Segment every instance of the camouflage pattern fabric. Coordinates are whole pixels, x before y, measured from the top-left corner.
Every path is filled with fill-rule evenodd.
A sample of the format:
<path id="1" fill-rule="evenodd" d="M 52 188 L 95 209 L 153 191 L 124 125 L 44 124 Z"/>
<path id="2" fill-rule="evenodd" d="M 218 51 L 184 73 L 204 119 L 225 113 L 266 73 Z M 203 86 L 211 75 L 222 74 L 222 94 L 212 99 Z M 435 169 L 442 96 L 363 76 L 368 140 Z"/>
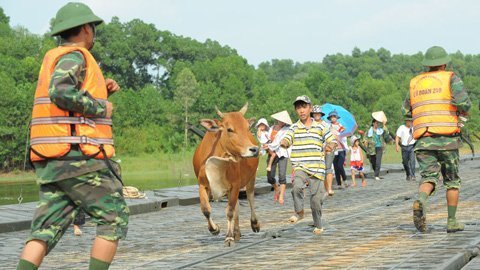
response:
<path id="1" fill-rule="evenodd" d="M 364 147 L 368 156 L 376 154 L 374 136 L 370 137 L 366 136 L 368 132 L 364 132 L 366 133 L 361 135 L 360 142 Z M 385 147 L 386 142 L 388 142 L 391 140 L 390 133 L 387 127 L 382 127 L 384 131 L 380 139 L 382 143 L 382 147 Z M 369 126 L 366 130 L 368 131 L 370 128 Z"/>
<path id="2" fill-rule="evenodd" d="M 104 160 L 96 159 L 90 159 L 86 160 L 50 160 L 35 162 L 34 163 L 37 184 L 41 185 L 55 182 L 79 176 L 107 168 L 107 166 Z M 78 150 L 72 150 L 65 156 L 68 158 L 78 157 L 79 158 L 83 157 L 83 153 Z M 114 160 L 109 161 L 113 164 L 115 164 Z"/>
<path id="3" fill-rule="evenodd" d="M 447 150 L 453 150 L 458 149 L 462 147 L 463 143 L 460 136 L 449 137 L 447 136 L 437 136 L 433 137 L 422 137 L 417 140 L 415 144 L 415 151 L 418 150 L 436 150 L 440 151 Z"/>
<path id="4" fill-rule="evenodd" d="M 60 58 L 55 67 L 51 78 L 49 90 L 49 95 L 53 103 L 60 108 L 68 111 L 81 113 L 87 116 L 105 117 L 106 113 L 106 106 L 104 101 L 94 99 L 86 91 L 81 89 L 86 73 L 85 60 L 83 55 L 80 51 L 75 51 L 64 55 Z M 37 179 L 37 183 L 41 185 L 82 175 L 102 169 L 106 168 L 106 164 L 103 160 L 93 159 L 79 161 L 63 160 L 52 160 L 37 162 L 34 163 Z M 66 158 L 75 157 L 82 157 L 83 155 L 79 148 L 72 145 L 72 150 L 67 154 Z"/>
<path id="5" fill-rule="evenodd" d="M 83 54 L 79 51 L 75 51 L 64 55 L 60 58 L 55 67 L 50 81 L 49 94 L 51 101 L 60 108 L 68 111 L 80 113 L 86 116 L 95 117 L 105 117 L 106 113 L 106 106 L 105 101 L 97 100 L 89 95 L 82 87 L 86 72 L 85 62 Z"/>
<path id="6" fill-rule="evenodd" d="M 458 148 L 454 150 L 419 150 L 415 151 L 416 157 L 420 167 L 420 171 L 422 178 L 421 183 L 430 183 L 434 185 L 434 190 L 432 196 L 437 189 L 436 186 L 437 186 L 440 175 L 443 174 L 443 184 L 446 189 L 450 189 L 454 188 L 459 189 L 461 185 L 461 180 L 458 174 L 459 170 L 459 155 Z"/>
<path id="7" fill-rule="evenodd" d="M 47 253 L 53 249 L 74 219 L 80 209 L 92 217 L 92 221 L 97 224 L 97 236 L 107 240 L 114 241 L 125 238 L 127 233 L 127 228 L 129 217 L 129 210 L 123 197 L 122 192 L 122 185 L 108 169 L 104 169 L 80 176 L 58 181 L 54 183 L 40 185 L 40 197 L 32 223 L 31 230 L 31 235 L 27 241 L 35 239 L 45 241 L 47 245 Z"/>
<path id="8" fill-rule="evenodd" d="M 435 137 L 423 137 L 417 140 L 415 144 L 415 150 L 452 150 L 460 148 L 462 144 L 460 137 L 437 136 Z M 463 81 L 458 76 L 454 74 L 451 79 L 450 84 L 452 92 L 452 104 L 457 106 L 457 110 L 461 113 L 465 113 L 469 110 L 471 106 L 471 102 L 465 89 Z M 403 114 L 407 117 L 412 117 L 412 108 L 410 102 L 410 91 L 408 91 L 402 107 Z"/>

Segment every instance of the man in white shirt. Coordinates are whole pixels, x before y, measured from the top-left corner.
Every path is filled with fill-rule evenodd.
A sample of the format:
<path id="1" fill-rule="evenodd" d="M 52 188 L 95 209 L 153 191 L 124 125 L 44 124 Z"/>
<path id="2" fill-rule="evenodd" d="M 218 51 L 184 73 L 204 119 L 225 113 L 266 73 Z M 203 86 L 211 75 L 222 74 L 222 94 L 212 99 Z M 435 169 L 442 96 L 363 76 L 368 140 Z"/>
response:
<path id="1" fill-rule="evenodd" d="M 404 167 L 406 174 L 406 181 L 416 181 L 415 174 L 415 159 L 414 148 L 415 140 L 413 137 L 413 133 L 412 118 L 405 118 L 405 125 L 402 125 L 397 129 L 395 143 L 396 141 L 396 150 L 398 153 L 401 147 L 402 159 L 402 163 Z"/>

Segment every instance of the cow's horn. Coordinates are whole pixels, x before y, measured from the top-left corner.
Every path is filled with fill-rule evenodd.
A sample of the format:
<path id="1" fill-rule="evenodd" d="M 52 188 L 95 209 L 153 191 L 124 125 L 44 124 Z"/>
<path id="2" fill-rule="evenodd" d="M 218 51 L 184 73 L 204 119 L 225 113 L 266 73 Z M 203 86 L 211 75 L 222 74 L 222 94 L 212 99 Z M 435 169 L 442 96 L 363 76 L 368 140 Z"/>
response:
<path id="1" fill-rule="evenodd" d="M 219 110 L 217 106 L 215 106 L 216 113 L 217 113 L 219 117 L 223 118 L 224 117 L 223 113 Z"/>
<path id="2" fill-rule="evenodd" d="M 246 104 L 241 108 L 239 112 L 243 114 L 241 115 L 245 115 L 245 114 L 248 108 L 248 102 L 246 102 Z"/>

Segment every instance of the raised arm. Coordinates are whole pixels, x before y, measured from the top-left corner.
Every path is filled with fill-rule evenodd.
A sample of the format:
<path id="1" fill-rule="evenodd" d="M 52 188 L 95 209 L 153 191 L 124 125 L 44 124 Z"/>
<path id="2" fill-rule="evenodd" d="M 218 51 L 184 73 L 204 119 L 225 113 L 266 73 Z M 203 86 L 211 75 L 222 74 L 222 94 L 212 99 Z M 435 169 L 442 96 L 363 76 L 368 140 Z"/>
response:
<path id="1" fill-rule="evenodd" d="M 82 52 L 72 52 L 61 57 L 54 69 L 49 88 L 49 96 L 52 102 L 60 108 L 64 110 L 80 113 L 87 116 L 103 117 L 107 117 L 107 109 L 108 101 L 98 100 L 90 96 L 90 94 L 83 89 L 81 89 L 85 76 L 85 61 Z"/>

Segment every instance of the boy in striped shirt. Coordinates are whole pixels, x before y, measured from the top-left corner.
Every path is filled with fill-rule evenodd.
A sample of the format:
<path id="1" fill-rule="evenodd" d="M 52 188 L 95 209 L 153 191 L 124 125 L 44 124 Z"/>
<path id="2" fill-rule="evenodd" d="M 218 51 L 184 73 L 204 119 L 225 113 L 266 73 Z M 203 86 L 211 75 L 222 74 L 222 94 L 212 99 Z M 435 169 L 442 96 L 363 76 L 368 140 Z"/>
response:
<path id="1" fill-rule="evenodd" d="M 295 110 L 299 118 L 297 122 L 292 125 L 285 135 L 280 145 L 286 148 L 292 145 L 291 161 L 295 176 L 292 193 L 293 197 L 295 214 L 288 220 L 291 222 L 296 222 L 304 217 L 304 189 L 307 188 L 309 192 L 307 193 L 310 198 L 310 204 L 315 228 L 313 232 L 320 235 L 323 231 L 321 223 L 321 209 L 325 192 L 325 188 L 323 184 L 325 177 L 325 151 L 333 151 L 336 147 L 336 139 L 326 126 L 313 120 L 310 116 L 312 110 L 311 99 L 307 96 L 303 95 L 297 97 L 294 103 Z"/>

